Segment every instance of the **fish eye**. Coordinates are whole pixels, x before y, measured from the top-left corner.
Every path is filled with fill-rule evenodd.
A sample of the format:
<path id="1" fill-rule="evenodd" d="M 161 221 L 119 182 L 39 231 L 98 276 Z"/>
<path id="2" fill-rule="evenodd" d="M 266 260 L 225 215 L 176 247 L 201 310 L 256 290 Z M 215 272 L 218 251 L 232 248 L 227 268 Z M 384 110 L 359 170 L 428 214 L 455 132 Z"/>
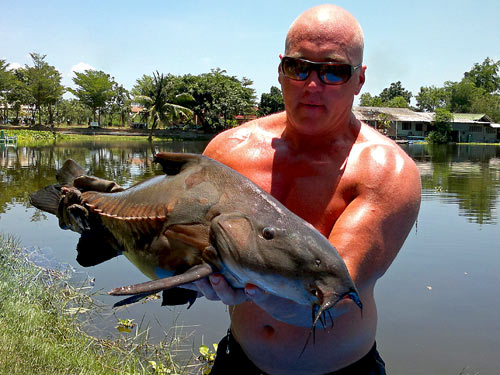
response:
<path id="1" fill-rule="evenodd" d="M 274 238 L 275 234 L 275 229 L 271 227 L 265 227 L 262 231 L 262 235 L 264 239 L 270 240 Z"/>

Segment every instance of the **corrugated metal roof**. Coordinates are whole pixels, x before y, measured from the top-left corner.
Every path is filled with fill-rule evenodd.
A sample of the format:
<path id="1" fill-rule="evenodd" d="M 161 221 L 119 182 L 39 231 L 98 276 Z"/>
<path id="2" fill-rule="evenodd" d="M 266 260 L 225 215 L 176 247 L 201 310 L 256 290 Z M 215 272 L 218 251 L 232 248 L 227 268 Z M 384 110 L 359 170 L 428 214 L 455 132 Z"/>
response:
<path id="1" fill-rule="evenodd" d="M 366 121 L 373 120 L 380 120 L 380 115 L 383 114 L 387 115 L 389 120 L 395 121 L 422 122 L 431 122 L 433 119 L 434 113 L 424 112 L 416 112 L 406 108 L 373 107 L 353 107 L 353 112 L 357 119 Z"/>
<path id="2" fill-rule="evenodd" d="M 481 114 L 461 113 L 452 113 L 455 122 L 475 122 L 479 121 L 486 122 L 491 122 L 491 120 L 485 113 Z"/>
<path id="3" fill-rule="evenodd" d="M 380 120 L 380 115 L 383 114 L 387 115 L 388 119 L 392 121 L 411 122 L 426 122 L 428 123 L 433 121 L 435 113 L 433 112 L 417 112 L 407 108 L 372 107 L 353 107 L 353 112 L 358 119 L 364 121 L 373 121 Z M 458 123 L 466 123 L 487 124 L 492 122 L 491 118 L 485 114 L 453 113 L 453 122 Z"/>

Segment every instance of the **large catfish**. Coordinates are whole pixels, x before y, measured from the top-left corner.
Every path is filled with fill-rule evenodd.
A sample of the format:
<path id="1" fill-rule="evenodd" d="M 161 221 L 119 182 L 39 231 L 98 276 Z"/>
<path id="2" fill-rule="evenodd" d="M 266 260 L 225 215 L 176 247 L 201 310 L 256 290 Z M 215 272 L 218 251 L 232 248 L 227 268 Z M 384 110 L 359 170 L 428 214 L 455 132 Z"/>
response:
<path id="1" fill-rule="evenodd" d="M 249 282 L 271 293 L 313 307 L 313 328 L 322 314 L 344 298 L 350 298 L 361 308 L 361 304 L 354 284 L 341 257 L 328 240 L 311 225 L 290 211 L 274 198 L 236 171 L 210 158 L 197 154 L 158 153 L 153 160 L 162 166 L 165 173 L 124 189 L 112 182 L 85 175 L 84 170 L 73 161 L 69 159 L 57 174 L 58 184 L 49 186 L 31 195 L 30 200 L 34 206 L 57 215 L 61 228 L 82 233 L 77 247 L 79 263 L 85 266 L 94 265 L 120 254 L 124 255 L 153 281 L 114 289 L 109 293 L 115 295 L 146 295 L 164 290 L 164 304 L 192 303 L 196 296 L 195 292 L 177 287 L 205 277 L 214 272 L 220 272 L 234 288 L 242 288 Z"/>

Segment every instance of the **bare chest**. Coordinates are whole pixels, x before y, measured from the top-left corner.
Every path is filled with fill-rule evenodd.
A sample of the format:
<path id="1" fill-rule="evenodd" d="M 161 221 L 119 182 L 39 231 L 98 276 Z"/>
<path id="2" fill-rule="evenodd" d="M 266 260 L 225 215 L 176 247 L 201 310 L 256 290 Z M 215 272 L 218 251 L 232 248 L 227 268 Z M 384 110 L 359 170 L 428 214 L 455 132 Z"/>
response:
<path id="1" fill-rule="evenodd" d="M 240 172 L 256 183 L 262 188 L 270 193 L 293 212 L 310 223 L 326 236 L 328 236 L 336 220 L 344 210 L 350 200 L 349 195 L 348 180 L 344 175 L 343 165 L 336 166 L 326 162 L 320 162 L 284 160 L 278 163 L 276 159 L 269 163 L 252 163 Z"/>

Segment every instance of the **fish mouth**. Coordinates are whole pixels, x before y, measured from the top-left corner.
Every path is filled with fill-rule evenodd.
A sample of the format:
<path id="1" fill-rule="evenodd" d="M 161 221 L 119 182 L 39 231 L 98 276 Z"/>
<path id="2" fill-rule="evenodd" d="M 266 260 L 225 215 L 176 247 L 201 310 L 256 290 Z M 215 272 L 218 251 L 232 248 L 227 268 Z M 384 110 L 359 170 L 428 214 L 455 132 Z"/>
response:
<path id="1" fill-rule="evenodd" d="M 313 305 L 312 311 L 313 315 L 313 320 L 312 329 L 314 330 L 318 322 L 321 318 L 324 313 L 335 306 L 336 304 L 345 299 L 350 299 L 359 307 L 362 313 L 363 306 L 358 294 L 357 290 L 350 290 L 334 300 L 332 298 L 328 298 L 328 296 L 320 296 L 320 303 Z M 333 327 L 333 320 L 330 315 L 331 322 Z M 326 322 L 323 322 L 324 327 Z"/>
<path id="2" fill-rule="evenodd" d="M 300 357 L 304 352 L 312 336 L 314 344 L 315 340 L 315 331 L 318 321 L 322 323 L 323 327 L 326 328 L 326 315 L 325 312 L 327 312 L 331 323 L 331 327 L 333 327 L 334 323 L 333 319 L 329 311 L 332 308 L 341 301 L 345 299 L 349 299 L 353 301 L 360 309 L 362 315 L 363 306 L 358 294 L 356 290 L 352 289 L 340 296 L 334 300 L 331 298 L 333 295 L 325 297 L 324 295 L 320 295 L 320 303 L 312 305 L 312 317 L 313 323 L 310 331 L 307 338 L 304 346 L 299 356 Z"/>

